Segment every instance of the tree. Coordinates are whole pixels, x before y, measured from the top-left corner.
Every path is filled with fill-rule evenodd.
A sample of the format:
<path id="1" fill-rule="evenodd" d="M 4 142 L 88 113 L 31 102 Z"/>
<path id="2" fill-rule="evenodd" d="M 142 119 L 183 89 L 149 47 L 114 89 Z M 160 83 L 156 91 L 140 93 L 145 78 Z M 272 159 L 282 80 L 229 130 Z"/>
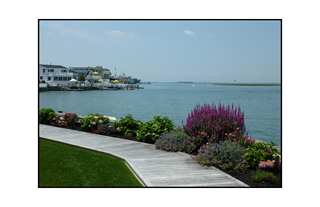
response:
<path id="1" fill-rule="evenodd" d="M 85 81 L 85 76 L 84 75 L 80 75 L 80 78 L 79 76 L 78 81 Z"/>

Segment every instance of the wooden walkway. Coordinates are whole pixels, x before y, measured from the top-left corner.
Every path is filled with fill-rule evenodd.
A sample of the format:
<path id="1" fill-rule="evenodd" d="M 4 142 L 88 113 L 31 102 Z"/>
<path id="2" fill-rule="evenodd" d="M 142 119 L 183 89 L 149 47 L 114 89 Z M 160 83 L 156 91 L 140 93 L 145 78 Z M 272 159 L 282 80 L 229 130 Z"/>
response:
<path id="1" fill-rule="evenodd" d="M 250 187 L 220 170 L 214 167 L 205 167 L 198 164 L 188 154 L 179 152 L 167 152 L 158 150 L 151 144 L 133 141 L 111 137 L 94 134 L 50 126 L 39 124 L 39 137 L 73 145 L 88 149 L 97 151 L 116 156 L 124 160 L 144 185 L 148 187 Z"/>

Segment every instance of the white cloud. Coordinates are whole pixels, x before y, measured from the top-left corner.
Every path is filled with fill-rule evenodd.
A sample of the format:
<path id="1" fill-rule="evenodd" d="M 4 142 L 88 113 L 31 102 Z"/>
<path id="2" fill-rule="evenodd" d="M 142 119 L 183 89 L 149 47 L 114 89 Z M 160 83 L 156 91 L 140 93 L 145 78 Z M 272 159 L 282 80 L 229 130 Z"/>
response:
<path id="1" fill-rule="evenodd" d="M 127 33 L 120 31 L 113 31 L 115 30 L 112 31 L 108 30 L 104 30 L 104 33 L 112 36 L 123 36 L 121 37 L 126 36 L 134 36 L 134 34 L 132 33 Z"/>
<path id="2" fill-rule="evenodd" d="M 48 32 L 46 33 L 50 36 L 54 36 L 54 34 L 50 32 Z"/>
<path id="3" fill-rule="evenodd" d="M 207 38 L 216 37 L 214 35 L 210 34 L 211 35 L 207 35 Z"/>
<path id="4" fill-rule="evenodd" d="M 184 29 L 184 33 L 188 35 L 192 35 L 192 36 L 196 35 L 193 31 L 185 30 Z"/>
<path id="5" fill-rule="evenodd" d="M 65 34 L 67 34 L 79 37 L 85 39 L 89 38 L 89 34 L 88 32 L 76 29 L 72 29 L 63 27 L 61 24 L 60 24 L 54 23 L 56 24 L 48 24 L 44 26 L 47 26 L 58 31 L 60 36 L 65 36 Z M 47 34 L 51 35 L 55 35 L 50 32 Z"/>

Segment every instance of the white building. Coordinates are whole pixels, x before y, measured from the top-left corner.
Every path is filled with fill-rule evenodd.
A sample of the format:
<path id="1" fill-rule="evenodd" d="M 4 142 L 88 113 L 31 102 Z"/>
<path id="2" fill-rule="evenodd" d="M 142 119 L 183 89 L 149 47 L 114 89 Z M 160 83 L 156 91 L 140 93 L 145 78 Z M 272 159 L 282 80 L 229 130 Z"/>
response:
<path id="1" fill-rule="evenodd" d="M 71 82 L 69 82 L 73 77 L 73 72 L 70 72 L 69 69 L 63 66 L 59 65 L 51 65 L 40 64 L 39 67 L 39 79 L 40 81 L 44 80 L 47 84 L 54 86 L 59 85 L 65 85 L 69 83 Z"/>
<path id="2" fill-rule="evenodd" d="M 86 79 L 87 80 L 91 83 L 97 83 L 99 79 L 105 80 L 104 81 L 105 83 L 109 83 L 110 81 L 111 73 L 109 69 L 103 68 L 100 66 L 93 67 L 87 66 L 89 67 L 70 67 L 70 72 L 71 70 L 74 74 L 73 78 L 77 80 L 81 76 L 79 75 L 84 75 Z M 97 73 L 99 74 L 96 74 Z"/>

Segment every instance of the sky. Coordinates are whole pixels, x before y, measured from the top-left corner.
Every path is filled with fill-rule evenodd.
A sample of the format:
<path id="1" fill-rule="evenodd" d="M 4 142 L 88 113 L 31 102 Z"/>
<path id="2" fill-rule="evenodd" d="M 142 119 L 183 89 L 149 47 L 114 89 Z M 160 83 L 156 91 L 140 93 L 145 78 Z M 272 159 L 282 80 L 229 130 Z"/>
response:
<path id="1" fill-rule="evenodd" d="M 75 20 L 71 21 L 63 20 L 56 21 L 50 20 L 39 20 L 39 64 L 46 64 L 61 65 L 67 67 L 101 66 L 110 69 L 111 73 L 119 75 L 123 74 L 146 81 L 155 82 L 174 82 L 179 81 L 212 82 L 263 83 L 281 83 L 281 20 L 275 20 L 151 20 Z"/>

